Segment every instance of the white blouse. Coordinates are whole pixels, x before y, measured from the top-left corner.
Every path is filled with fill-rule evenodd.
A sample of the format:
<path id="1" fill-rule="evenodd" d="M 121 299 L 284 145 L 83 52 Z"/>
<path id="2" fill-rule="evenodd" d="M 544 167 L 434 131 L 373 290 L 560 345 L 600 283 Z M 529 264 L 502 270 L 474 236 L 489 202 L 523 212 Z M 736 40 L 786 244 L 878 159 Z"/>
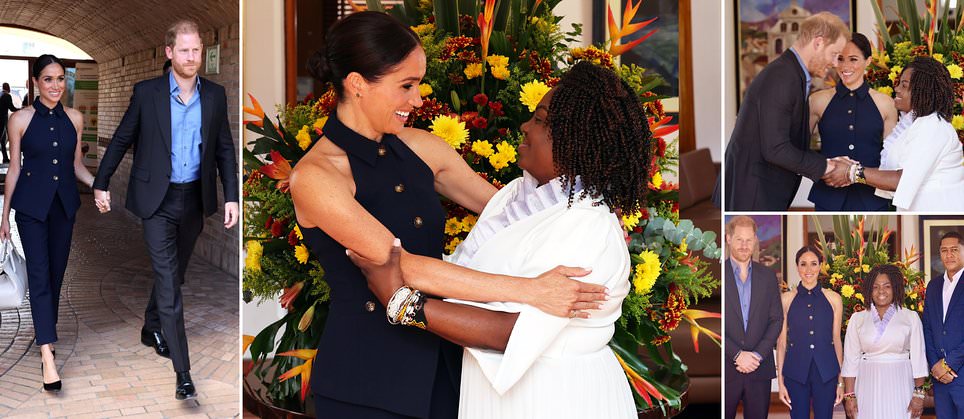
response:
<path id="1" fill-rule="evenodd" d="M 574 319 L 553 316 L 527 305 L 508 302 L 479 303 L 451 299 L 445 300 L 497 311 L 521 313 L 513 329 L 504 353 L 474 348 L 466 348 L 466 356 L 473 356 L 496 392 L 503 395 L 518 382 L 538 359 L 570 359 L 596 353 L 606 348 L 614 332 L 614 324 L 621 315 L 621 303 L 629 291 L 630 258 L 623 232 L 616 217 L 605 204 L 594 205 L 591 199 L 579 199 L 579 185 L 572 206 L 568 206 L 568 194 L 557 179 L 540 187 L 535 187 L 535 179 L 527 174 L 522 178 L 514 180 L 493 196 L 482 213 L 476 226 L 448 260 L 468 268 L 491 273 L 533 278 L 560 265 L 591 268 L 591 274 L 576 279 L 584 282 L 605 285 L 609 291 L 609 297 L 600 310 L 593 310 L 589 319 Z M 618 373 L 614 379 L 625 383 L 625 377 Z"/>
<path id="2" fill-rule="evenodd" d="M 926 358 L 922 325 L 918 312 L 905 308 L 900 308 L 890 320 L 882 334 L 878 336 L 877 326 L 873 317 L 878 315 L 874 308 L 854 313 L 851 317 L 847 327 L 844 346 L 843 366 L 841 370 L 841 377 L 856 377 L 860 361 L 910 359 L 914 378 L 928 377 L 929 371 Z"/>
<path id="3" fill-rule="evenodd" d="M 964 188 L 964 154 L 956 132 L 949 122 L 943 120 L 935 113 L 926 116 L 914 118 L 908 114 L 902 117 L 897 130 L 885 139 L 880 168 L 886 170 L 903 169 L 896 191 L 892 195 L 893 203 L 900 211 L 964 211 L 964 199 L 960 199 L 960 193 Z M 889 198 L 889 194 L 878 189 L 878 195 Z M 909 121 L 914 121 L 905 129 L 901 128 Z"/>

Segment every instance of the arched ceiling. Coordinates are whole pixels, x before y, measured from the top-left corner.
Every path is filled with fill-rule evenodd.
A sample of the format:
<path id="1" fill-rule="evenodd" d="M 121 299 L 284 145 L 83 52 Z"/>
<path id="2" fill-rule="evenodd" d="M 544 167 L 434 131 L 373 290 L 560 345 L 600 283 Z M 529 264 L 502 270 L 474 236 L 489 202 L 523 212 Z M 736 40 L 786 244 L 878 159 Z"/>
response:
<path id="1" fill-rule="evenodd" d="M 71 42 L 82 49 L 98 62 L 103 62 L 142 50 L 154 48 L 164 43 L 164 36 L 168 26 L 178 19 L 189 18 L 196 20 L 203 32 L 235 24 L 239 22 L 239 1 L 234 0 L 0 0 L 0 25 L 13 25 L 45 32 Z"/>

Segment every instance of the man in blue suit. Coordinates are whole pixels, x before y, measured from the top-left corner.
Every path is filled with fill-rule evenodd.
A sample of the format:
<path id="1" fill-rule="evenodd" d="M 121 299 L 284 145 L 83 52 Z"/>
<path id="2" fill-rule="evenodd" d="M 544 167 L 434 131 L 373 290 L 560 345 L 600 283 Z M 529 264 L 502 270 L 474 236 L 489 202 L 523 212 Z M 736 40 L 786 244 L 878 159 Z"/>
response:
<path id="1" fill-rule="evenodd" d="M 949 232 L 942 236 L 939 249 L 941 260 L 946 270 L 945 274 L 931 279 L 927 287 L 923 317 L 923 326 L 927 359 L 931 369 L 931 375 L 935 378 L 934 389 L 935 405 L 937 416 L 942 419 L 953 419 L 964 418 L 964 379 L 958 380 L 958 372 L 964 364 L 964 287 L 958 285 L 962 275 L 962 236 L 956 232 Z"/>

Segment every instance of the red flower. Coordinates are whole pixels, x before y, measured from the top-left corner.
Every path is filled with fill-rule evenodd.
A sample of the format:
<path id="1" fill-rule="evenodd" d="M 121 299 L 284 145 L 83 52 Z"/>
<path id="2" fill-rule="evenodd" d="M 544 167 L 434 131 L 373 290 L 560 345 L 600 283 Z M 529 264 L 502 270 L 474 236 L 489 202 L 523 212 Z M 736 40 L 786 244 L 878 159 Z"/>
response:
<path id="1" fill-rule="evenodd" d="M 282 225 L 280 221 L 276 220 L 275 220 L 271 227 L 271 233 L 273 237 L 280 237 L 282 234 Z"/>
<path id="2" fill-rule="evenodd" d="M 473 119 L 472 122 L 473 127 L 479 129 L 485 129 L 487 126 L 487 120 L 483 117 L 480 116 Z"/>
<path id="3" fill-rule="evenodd" d="M 499 136 L 502 137 L 506 136 L 507 134 L 507 128 L 499 128 L 498 131 Z"/>
<path id="4" fill-rule="evenodd" d="M 491 109 L 492 115 L 493 116 L 503 116 L 504 114 L 503 108 L 503 104 L 497 101 L 493 101 L 488 103 L 489 108 Z"/>
<path id="5" fill-rule="evenodd" d="M 292 246 L 296 246 L 298 243 L 298 238 L 296 233 L 294 229 L 288 234 L 287 241 L 288 239 L 288 244 Z"/>
<path id="6" fill-rule="evenodd" d="M 265 229 L 271 229 L 272 224 L 274 223 L 274 218 L 269 215 L 266 221 L 265 225 Z"/>
<path id="7" fill-rule="evenodd" d="M 462 115 L 458 115 L 460 122 L 469 123 L 470 123 L 478 116 L 478 112 L 470 111 L 466 111 L 461 114 Z"/>
<path id="8" fill-rule="evenodd" d="M 483 93 L 479 93 L 473 97 L 473 101 L 480 107 L 485 106 L 488 102 L 488 96 Z"/>
<path id="9" fill-rule="evenodd" d="M 660 157 L 665 157 L 665 154 L 667 145 L 665 141 L 662 137 L 658 137 L 657 140 L 657 155 Z"/>

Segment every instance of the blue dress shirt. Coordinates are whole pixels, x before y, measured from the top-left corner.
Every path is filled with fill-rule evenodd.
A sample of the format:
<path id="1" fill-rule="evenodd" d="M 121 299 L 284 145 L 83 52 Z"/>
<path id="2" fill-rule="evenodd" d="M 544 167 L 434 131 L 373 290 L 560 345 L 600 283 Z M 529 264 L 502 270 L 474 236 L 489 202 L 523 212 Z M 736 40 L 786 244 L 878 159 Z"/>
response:
<path id="1" fill-rule="evenodd" d="M 740 278 L 740 265 L 735 261 L 731 260 L 731 263 L 734 275 L 734 280 L 737 287 L 743 321 L 744 332 L 746 331 L 748 323 L 748 317 L 750 305 L 752 274 L 752 261 L 748 264 L 746 281 L 742 281 Z"/>
<path id="2" fill-rule="evenodd" d="M 809 92 L 812 84 L 812 78 L 810 73 L 808 69 L 799 54 L 798 54 L 792 47 L 788 49 L 793 53 L 801 67 L 805 76 L 806 83 L 805 88 L 805 97 L 809 96 Z"/>
<path id="3" fill-rule="evenodd" d="M 171 160 L 172 166 L 171 183 L 187 183 L 200 179 L 201 147 L 201 115 L 200 90 L 201 86 L 200 79 L 196 77 L 196 90 L 186 104 L 179 97 L 180 89 L 174 77 L 173 71 L 169 76 L 170 85 L 171 127 L 172 142 L 171 147 Z"/>

